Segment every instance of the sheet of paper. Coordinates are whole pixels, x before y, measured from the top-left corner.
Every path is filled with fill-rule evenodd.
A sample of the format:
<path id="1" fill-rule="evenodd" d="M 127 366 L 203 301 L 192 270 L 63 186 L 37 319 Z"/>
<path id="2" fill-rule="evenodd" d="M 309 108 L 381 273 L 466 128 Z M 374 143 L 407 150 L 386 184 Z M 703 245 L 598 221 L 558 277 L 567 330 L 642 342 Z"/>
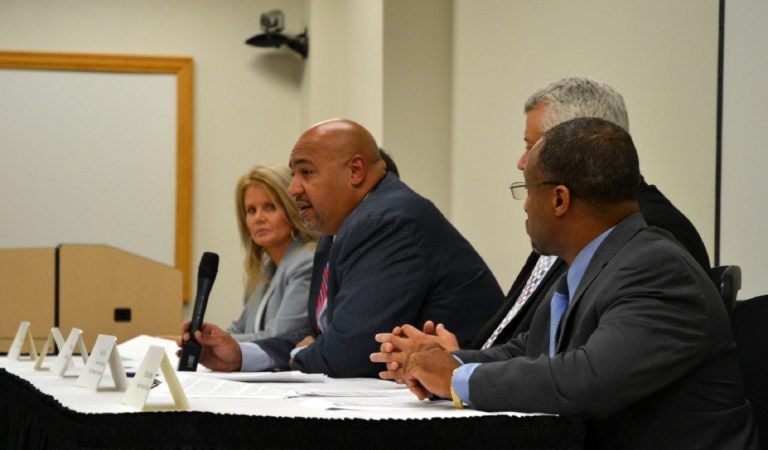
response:
<path id="1" fill-rule="evenodd" d="M 284 398 L 305 397 L 395 397 L 414 398 L 414 396 L 407 388 L 399 389 L 376 390 L 370 389 L 351 389 L 315 388 L 303 389 L 299 388 L 286 392 Z"/>
<path id="2" fill-rule="evenodd" d="M 176 354 L 178 347 L 175 341 L 146 335 L 140 335 L 117 345 L 117 347 L 122 358 L 130 361 L 125 363 L 126 368 L 136 368 L 138 364 L 132 365 L 128 362 L 132 361 L 139 362 L 143 360 L 150 346 L 155 346 L 162 347 L 165 351 L 172 365 L 176 368 L 178 361 Z"/>
<path id="3" fill-rule="evenodd" d="M 327 377 L 323 374 L 309 374 L 298 371 L 268 372 L 217 372 L 199 368 L 195 375 L 202 377 L 206 377 L 215 378 L 233 381 L 252 382 L 301 382 L 324 383 Z"/>
<path id="4" fill-rule="evenodd" d="M 369 399 L 358 399 L 342 400 L 322 398 L 314 398 L 303 401 L 298 406 L 327 411 L 352 411 L 385 412 L 396 417 L 400 414 L 410 417 L 407 413 L 411 413 L 415 410 L 420 410 L 425 413 L 429 412 L 443 415 L 448 414 L 458 416 L 506 415 L 518 417 L 541 415 L 537 414 L 510 412 L 485 412 L 469 409 L 456 409 L 451 400 L 418 400 L 414 395 L 410 399 L 404 398 Z"/>
<path id="5" fill-rule="evenodd" d="M 208 377 L 200 377 L 192 375 L 188 376 L 184 373 L 180 371 L 181 384 L 184 391 L 189 398 L 241 398 L 264 399 L 278 399 L 285 398 L 286 388 L 281 385 L 263 384 L 256 384 L 243 382 L 231 381 Z M 163 392 L 162 385 L 157 387 L 157 392 Z"/>
<path id="6" fill-rule="evenodd" d="M 411 392 L 403 385 L 397 384 L 393 382 L 379 379 L 369 378 L 335 379 L 329 378 L 325 385 L 309 385 L 305 386 L 299 385 L 293 386 L 292 390 L 287 393 L 287 398 L 308 396 L 319 397 L 406 397 L 415 398 Z"/>
<path id="7" fill-rule="evenodd" d="M 331 384 L 321 383 L 288 383 L 284 382 L 272 383 L 259 383 L 235 381 L 206 376 L 200 376 L 200 373 L 178 372 L 183 389 L 189 397 L 206 398 L 244 398 L 267 399 L 283 399 L 301 397 L 395 397 L 411 399 L 416 399 L 406 388 L 390 383 L 379 384 L 380 388 L 376 389 L 376 383 L 368 383 L 357 378 L 353 381 L 343 380 L 333 380 Z M 163 387 L 158 387 L 157 392 L 161 391 Z"/>
<path id="8" fill-rule="evenodd" d="M 348 410 L 371 411 L 386 411 L 396 409 L 404 409 L 423 408 L 433 410 L 445 410 L 449 411 L 455 409 L 451 401 L 421 401 L 412 395 L 410 397 L 393 400 L 383 401 L 379 399 L 370 400 L 340 400 L 320 398 L 310 399 L 302 402 L 299 406 L 327 410 Z"/>

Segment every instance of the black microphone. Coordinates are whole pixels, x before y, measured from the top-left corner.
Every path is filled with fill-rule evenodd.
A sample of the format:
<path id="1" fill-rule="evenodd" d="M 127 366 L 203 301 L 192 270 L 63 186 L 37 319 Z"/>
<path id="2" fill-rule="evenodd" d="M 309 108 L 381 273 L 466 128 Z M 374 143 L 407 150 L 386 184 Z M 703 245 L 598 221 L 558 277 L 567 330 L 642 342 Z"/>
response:
<path id="1" fill-rule="evenodd" d="M 194 337 L 194 333 L 202 328 L 204 315 L 209 295 L 216 277 L 218 268 L 219 258 L 218 254 L 210 252 L 205 252 L 202 256 L 198 270 L 198 279 L 196 295 L 191 323 L 189 329 L 190 340 L 183 344 L 178 367 L 178 371 L 196 371 L 197 365 L 200 357 L 201 347 Z"/>

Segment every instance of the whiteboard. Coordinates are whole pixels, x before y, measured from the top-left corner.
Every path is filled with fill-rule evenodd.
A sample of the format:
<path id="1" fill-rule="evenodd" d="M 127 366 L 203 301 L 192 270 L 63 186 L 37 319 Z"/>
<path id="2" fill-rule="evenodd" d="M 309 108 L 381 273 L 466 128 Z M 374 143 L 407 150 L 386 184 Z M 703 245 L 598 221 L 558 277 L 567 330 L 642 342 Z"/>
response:
<path id="1" fill-rule="evenodd" d="M 38 68 L 6 67 L 0 70 L 0 212 L 0 248 L 49 247 L 65 243 L 107 244 L 180 269 L 185 273 L 185 288 L 189 283 L 189 263 L 179 258 L 179 246 L 189 248 L 190 242 L 179 242 L 179 229 L 188 230 L 190 217 L 179 218 L 179 211 L 189 210 L 189 205 L 180 205 L 192 199 L 188 184 L 179 182 L 180 162 L 189 158 L 179 158 L 179 94 L 177 73 L 132 67 L 128 71 L 108 70 L 42 70 Z M 189 232 L 185 230 L 183 239 L 189 240 Z"/>
<path id="2" fill-rule="evenodd" d="M 111 73 L 2 70 L 0 77 L 0 135 L 3 141 L 0 156 L 0 209 L 7 220 L 0 221 L 0 247 L 36 247 L 55 246 L 61 243 L 99 243 L 108 244 L 170 265 L 174 265 L 176 130 L 175 76 L 165 74 L 119 74 Z"/>

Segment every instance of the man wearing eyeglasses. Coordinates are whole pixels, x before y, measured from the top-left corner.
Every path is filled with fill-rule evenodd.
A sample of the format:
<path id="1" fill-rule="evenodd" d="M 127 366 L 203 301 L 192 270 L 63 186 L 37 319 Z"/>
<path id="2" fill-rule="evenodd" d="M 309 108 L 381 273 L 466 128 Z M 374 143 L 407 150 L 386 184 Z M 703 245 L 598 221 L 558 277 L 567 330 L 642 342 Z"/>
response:
<path id="1" fill-rule="evenodd" d="M 615 449 L 676 449 L 681 448 L 754 449 L 758 447 L 751 407 L 745 397 L 727 312 L 717 290 L 697 261 L 664 230 L 648 226 L 639 211 L 637 188 L 641 178 L 635 148 L 628 133 L 613 123 L 597 118 L 579 118 L 554 126 L 531 148 L 524 171 L 524 184 L 514 185 L 513 192 L 525 197 L 526 229 L 535 250 L 544 255 L 554 255 L 566 262 L 567 272 L 558 278 L 548 300 L 536 312 L 529 330 L 514 340 L 489 349 L 448 352 L 433 342 L 419 348 L 404 362 L 404 381 L 417 397 L 451 399 L 457 408 L 469 407 L 484 411 L 511 411 L 581 416 L 586 419 L 589 448 Z"/>
<path id="2" fill-rule="evenodd" d="M 525 148 L 516 165 L 520 171 L 525 169 L 530 149 L 546 131 L 560 123 L 579 117 L 596 117 L 612 122 L 628 132 L 629 128 L 628 117 L 623 97 L 609 85 L 585 77 L 570 77 L 552 83 L 531 95 L 525 104 L 524 112 L 526 116 L 524 137 Z M 534 250 L 519 273 L 507 295 L 507 300 L 497 312 L 476 334 L 467 348 L 477 349 L 505 343 L 530 327 L 534 313 L 552 287 L 555 280 L 566 271 L 566 264 L 557 256 L 543 256 Z M 705 270 L 709 271 L 709 258 L 701 237 L 693 225 L 655 186 L 647 184 L 642 176 L 636 192 L 640 211 L 648 224 L 667 230 L 684 246 Z M 406 356 L 410 347 L 429 340 L 438 343 L 448 350 L 458 350 L 459 346 L 451 332 L 439 324 L 428 321 L 421 331 L 409 325 L 395 328 L 391 333 L 382 333 L 376 337 L 382 344 L 379 352 L 371 355 L 372 361 L 388 363 L 388 369 L 380 374 L 383 378 L 403 381 L 399 361 Z M 526 195 L 524 184 L 512 184 L 511 189 L 514 198 L 524 199 Z M 401 353 L 392 356 L 393 351 Z"/>

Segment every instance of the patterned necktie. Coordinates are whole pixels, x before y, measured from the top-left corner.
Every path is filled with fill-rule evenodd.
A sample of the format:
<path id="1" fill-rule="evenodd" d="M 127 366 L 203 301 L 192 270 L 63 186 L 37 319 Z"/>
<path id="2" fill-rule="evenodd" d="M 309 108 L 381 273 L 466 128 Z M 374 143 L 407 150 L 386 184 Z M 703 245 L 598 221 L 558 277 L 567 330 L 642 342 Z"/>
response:
<path id="1" fill-rule="evenodd" d="M 558 283 L 554 294 L 551 300 L 550 334 L 549 349 L 549 356 L 554 358 L 556 351 L 556 346 L 559 335 L 559 327 L 561 319 L 569 303 L 569 294 L 567 282 L 567 274 L 566 272 Z"/>
<path id="2" fill-rule="evenodd" d="M 323 270 L 320 292 L 317 299 L 316 314 L 316 318 L 317 330 L 322 333 L 325 329 L 327 325 L 327 321 L 325 316 L 327 304 L 328 292 L 328 282 L 329 264 L 327 261 Z"/>
<path id="3" fill-rule="evenodd" d="M 531 295 L 536 289 L 544 276 L 552 266 L 558 257 L 554 256 L 546 256 L 542 255 L 538 259 L 531 274 L 528 279 L 523 289 L 512 307 L 491 335 L 482 346 L 482 350 L 491 347 L 500 334 L 516 315 Z"/>

